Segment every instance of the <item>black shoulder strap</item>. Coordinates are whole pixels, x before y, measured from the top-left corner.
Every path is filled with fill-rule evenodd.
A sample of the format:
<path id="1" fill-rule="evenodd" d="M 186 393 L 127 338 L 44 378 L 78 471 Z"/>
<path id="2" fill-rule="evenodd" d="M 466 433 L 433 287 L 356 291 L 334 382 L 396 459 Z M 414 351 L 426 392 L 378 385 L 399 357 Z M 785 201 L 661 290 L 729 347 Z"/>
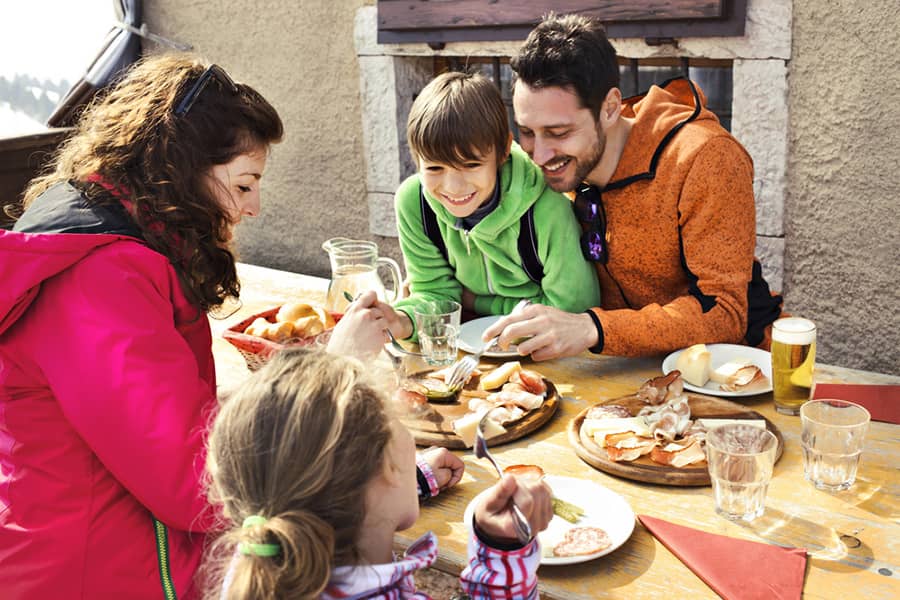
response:
<path id="1" fill-rule="evenodd" d="M 426 200 L 424 194 L 422 185 L 420 184 L 419 189 L 420 203 L 424 232 L 441 253 L 445 260 L 449 263 L 448 253 L 439 229 L 436 215 Z"/>
<path id="2" fill-rule="evenodd" d="M 544 276 L 543 267 L 538 255 L 536 234 L 534 224 L 533 203 L 520 219 L 520 228 L 518 240 L 518 250 L 523 263 L 524 270 L 531 280 L 540 284 Z M 446 246 L 439 229 L 436 215 L 426 200 L 421 184 L 419 190 L 421 212 L 424 231 L 426 235 L 438 249 L 444 258 L 449 262 Z"/>
<path id="3" fill-rule="evenodd" d="M 523 263 L 523 267 L 531 280 L 540 284 L 544 276 L 543 266 L 538 255 L 537 240 L 534 223 L 534 204 L 533 203 L 522 216 L 520 220 L 520 230 L 518 240 L 518 250 Z"/>

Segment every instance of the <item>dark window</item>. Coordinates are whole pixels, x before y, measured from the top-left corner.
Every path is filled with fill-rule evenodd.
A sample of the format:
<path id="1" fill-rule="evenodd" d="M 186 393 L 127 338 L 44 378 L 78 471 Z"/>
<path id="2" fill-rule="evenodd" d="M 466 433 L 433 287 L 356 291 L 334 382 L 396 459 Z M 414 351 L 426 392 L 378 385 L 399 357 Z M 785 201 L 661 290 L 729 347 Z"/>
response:
<path id="1" fill-rule="evenodd" d="M 620 58 L 620 87 L 625 98 L 646 92 L 651 85 L 661 83 L 674 77 L 687 76 L 700 86 L 707 97 L 707 107 L 718 116 L 724 128 L 730 131 L 732 98 L 732 61 L 726 60 L 676 58 L 652 59 L 634 59 Z M 484 58 L 446 57 L 434 57 L 434 75 L 449 70 L 463 70 L 478 71 L 490 78 L 498 85 L 507 108 L 514 137 L 518 140 L 518 132 L 514 123 L 511 93 L 512 72 L 507 57 Z"/>

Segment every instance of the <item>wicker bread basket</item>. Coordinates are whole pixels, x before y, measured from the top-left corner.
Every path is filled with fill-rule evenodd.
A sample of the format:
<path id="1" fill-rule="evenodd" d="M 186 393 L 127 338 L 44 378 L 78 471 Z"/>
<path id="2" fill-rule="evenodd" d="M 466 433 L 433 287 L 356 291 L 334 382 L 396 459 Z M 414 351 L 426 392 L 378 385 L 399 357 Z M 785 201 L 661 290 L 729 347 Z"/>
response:
<path id="1" fill-rule="evenodd" d="M 279 306 L 253 315 L 227 329 L 223 333 L 223 338 L 229 342 L 238 350 L 245 360 L 249 370 L 255 371 L 262 367 L 272 356 L 283 348 L 308 346 L 313 345 L 320 341 L 326 342 L 331 333 L 330 329 L 314 336 L 298 338 L 292 338 L 283 342 L 277 342 L 253 335 L 249 335 L 243 332 L 257 319 L 261 317 L 274 324 L 276 315 L 281 307 Z M 336 322 L 340 320 L 343 314 L 331 312 Z"/>

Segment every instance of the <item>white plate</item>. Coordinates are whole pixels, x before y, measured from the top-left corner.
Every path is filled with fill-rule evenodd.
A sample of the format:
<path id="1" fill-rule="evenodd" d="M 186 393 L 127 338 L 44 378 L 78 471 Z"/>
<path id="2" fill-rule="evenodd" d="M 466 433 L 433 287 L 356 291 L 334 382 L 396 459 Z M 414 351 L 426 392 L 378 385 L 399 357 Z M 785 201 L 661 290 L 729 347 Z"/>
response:
<path id="1" fill-rule="evenodd" d="M 711 369 L 713 370 L 731 360 L 742 358 L 750 360 L 752 364 L 760 368 L 769 381 L 768 387 L 751 391 L 731 392 L 720 390 L 718 383 L 710 381 L 704 386 L 700 387 L 684 382 L 685 389 L 699 393 L 723 397 L 739 397 L 756 395 L 772 391 L 771 357 L 769 352 L 758 348 L 732 344 L 720 344 L 706 344 L 711 356 Z M 667 355 L 662 364 L 662 370 L 664 374 L 674 370 L 678 356 L 685 350 L 680 350 Z"/>
<path id="2" fill-rule="evenodd" d="M 501 318 L 501 315 L 494 315 L 475 319 L 461 324 L 458 340 L 458 347 L 462 350 L 471 354 L 476 352 L 482 347 L 484 343 L 481 338 L 483 332 Z M 511 345 L 507 351 L 493 350 L 495 351 L 486 351 L 482 356 L 489 357 L 500 358 L 519 357 L 515 345 Z"/>
<path id="3" fill-rule="evenodd" d="M 576 505 L 586 512 L 577 523 L 573 524 L 555 515 L 546 529 L 538 535 L 543 551 L 547 552 L 561 540 L 569 529 L 576 527 L 597 527 L 603 529 L 607 534 L 611 543 L 607 548 L 599 552 L 587 555 L 564 557 L 542 556 L 540 565 L 560 565 L 586 562 L 611 553 L 627 541 L 633 532 L 635 521 L 635 514 L 625 499 L 620 495 L 593 481 L 563 476 L 548 475 L 544 478 L 556 497 Z M 470 528 L 475 505 L 488 490 L 485 490 L 469 503 L 464 514 L 464 523 Z"/>

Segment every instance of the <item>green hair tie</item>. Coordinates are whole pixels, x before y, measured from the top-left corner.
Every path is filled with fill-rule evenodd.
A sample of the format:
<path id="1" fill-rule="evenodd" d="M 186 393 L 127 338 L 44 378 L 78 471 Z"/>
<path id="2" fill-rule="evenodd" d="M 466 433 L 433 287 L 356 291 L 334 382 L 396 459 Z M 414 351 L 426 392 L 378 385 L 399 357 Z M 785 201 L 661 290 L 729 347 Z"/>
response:
<path id="1" fill-rule="evenodd" d="M 279 555 L 281 550 L 279 544 L 267 543 L 247 543 L 243 542 L 238 545 L 239 552 L 243 555 L 253 555 L 261 557 L 271 557 Z M 264 525 L 268 520 L 260 515 L 252 515 L 245 518 L 242 524 L 242 528 L 247 529 L 255 526 Z"/>

